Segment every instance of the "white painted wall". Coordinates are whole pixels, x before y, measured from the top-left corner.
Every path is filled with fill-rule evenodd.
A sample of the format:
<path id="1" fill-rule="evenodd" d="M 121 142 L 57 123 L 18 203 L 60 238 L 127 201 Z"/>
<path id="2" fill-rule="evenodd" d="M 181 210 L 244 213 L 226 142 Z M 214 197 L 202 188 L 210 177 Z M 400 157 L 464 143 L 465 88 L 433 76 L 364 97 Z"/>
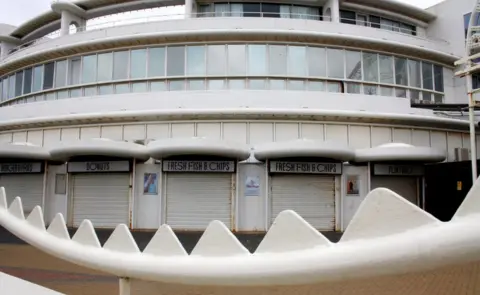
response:
<path id="1" fill-rule="evenodd" d="M 62 213 L 65 219 L 67 218 L 68 206 L 68 199 L 67 195 L 69 190 L 68 189 L 68 178 L 67 174 L 66 165 L 64 164 L 62 165 L 49 165 L 47 175 L 47 182 L 44 213 L 45 219 L 46 224 L 49 224 L 53 219 L 57 213 Z M 55 194 L 55 182 L 57 174 L 62 174 L 66 176 L 66 194 Z"/>
<path id="2" fill-rule="evenodd" d="M 368 166 L 353 166 L 348 164 L 344 165 L 342 177 L 342 199 L 341 206 L 342 210 L 341 215 L 341 231 L 345 230 L 364 199 L 369 191 L 369 183 L 368 185 L 369 177 L 369 173 Z M 349 176 L 358 176 L 359 186 L 359 196 L 347 196 L 346 189 L 347 183 Z"/>
<path id="3" fill-rule="evenodd" d="M 134 204 L 134 211 L 133 228 L 140 229 L 157 229 L 161 224 L 163 212 L 162 211 L 162 170 L 160 164 L 137 164 L 136 168 Z M 156 195 L 144 194 L 143 190 L 144 178 L 144 173 L 157 173 L 158 185 L 158 190 Z"/>

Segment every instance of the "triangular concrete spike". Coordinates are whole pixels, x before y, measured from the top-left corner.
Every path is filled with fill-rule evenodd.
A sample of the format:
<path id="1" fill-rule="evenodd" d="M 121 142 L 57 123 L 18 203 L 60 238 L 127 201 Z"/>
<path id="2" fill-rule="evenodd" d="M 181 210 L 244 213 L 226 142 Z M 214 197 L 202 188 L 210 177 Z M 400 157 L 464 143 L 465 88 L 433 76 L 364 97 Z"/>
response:
<path id="1" fill-rule="evenodd" d="M 454 219 L 461 217 L 464 217 L 468 215 L 475 214 L 480 214 L 480 178 L 478 178 L 472 186 L 464 200 L 457 210 L 453 218 Z"/>
<path id="2" fill-rule="evenodd" d="M 255 252 L 255 254 L 273 252 L 285 252 L 309 249 L 320 247 L 327 247 L 333 245 L 329 240 L 294 211 L 290 210 L 284 210 L 276 218 Z"/>
<path id="3" fill-rule="evenodd" d="M 4 187 L 0 187 L 0 208 L 8 208 L 7 200 L 6 195 L 5 189 Z"/>
<path id="4" fill-rule="evenodd" d="M 41 207 L 36 205 L 27 218 L 27 222 L 31 225 L 42 231 L 46 231 L 45 226 L 44 219 Z"/>
<path id="5" fill-rule="evenodd" d="M 52 235 L 56 237 L 61 239 L 65 239 L 69 240 L 70 238 L 63 215 L 61 213 L 57 213 L 52 221 L 48 227 L 47 232 Z"/>
<path id="6" fill-rule="evenodd" d="M 143 253 L 162 256 L 186 256 L 188 255 L 186 251 L 171 228 L 165 224 L 160 227 L 150 241 L 144 250 Z"/>
<path id="7" fill-rule="evenodd" d="M 341 242 L 353 240 L 381 237 L 400 233 L 433 223 L 440 221 L 403 197 L 388 189 L 384 188 L 377 188 L 369 193 L 361 204 L 341 238 Z"/>
<path id="8" fill-rule="evenodd" d="M 21 198 L 17 196 L 11 204 L 8 210 L 12 215 L 20 219 L 24 220 L 25 218 L 24 214 L 23 209 Z"/>
<path id="9" fill-rule="evenodd" d="M 209 256 L 223 256 L 244 255 L 248 255 L 249 252 L 239 241 L 232 233 L 222 222 L 216 220 L 211 222 L 192 251 L 190 255 Z"/>
<path id="10" fill-rule="evenodd" d="M 83 220 L 79 227 L 75 233 L 72 238 L 72 240 L 83 245 L 90 246 L 97 248 L 101 248 L 101 245 L 95 232 L 93 225 L 90 220 Z"/>
<path id="11" fill-rule="evenodd" d="M 136 253 L 140 252 L 138 247 L 128 228 L 125 224 L 119 224 L 112 233 L 109 238 L 105 243 L 103 247 L 105 249 L 114 251 L 118 252 L 131 253 Z"/>

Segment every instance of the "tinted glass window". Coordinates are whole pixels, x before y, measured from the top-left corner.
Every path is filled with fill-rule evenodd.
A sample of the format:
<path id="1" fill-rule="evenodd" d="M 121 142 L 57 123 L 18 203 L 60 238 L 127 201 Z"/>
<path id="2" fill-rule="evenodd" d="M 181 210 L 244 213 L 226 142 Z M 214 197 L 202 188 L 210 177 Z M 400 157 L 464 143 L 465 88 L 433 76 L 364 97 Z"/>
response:
<path id="1" fill-rule="evenodd" d="M 116 80 L 123 80 L 128 78 L 128 68 L 129 52 L 127 51 L 119 51 L 113 53 L 113 79 Z"/>
<path id="2" fill-rule="evenodd" d="M 259 17 L 261 16 L 260 11 L 260 4 L 256 3 L 244 3 L 243 5 L 244 17 Z"/>
<path id="3" fill-rule="evenodd" d="M 209 45 L 207 53 L 207 75 L 225 75 L 227 58 L 226 57 L 226 46 L 222 45 Z M 242 55 L 238 56 L 233 56 L 233 58 L 239 58 L 238 62 L 242 61 Z M 243 61 L 245 63 L 244 58 Z"/>
<path id="4" fill-rule="evenodd" d="M 146 76 L 146 49 L 139 49 L 135 50 L 132 50 L 131 52 L 130 73 L 130 77 L 134 79 L 143 78 L 147 77 Z"/>
<path id="5" fill-rule="evenodd" d="M 44 69 L 43 90 L 44 89 L 49 89 L 53 88 L 54 76 L 54 71 L 55 65 L 52 61 L 52 63 L 49 63 L 45 64 Z"/>
<path id="6" fill-rule="evenodd" d="M 263 17 L 272 17 L 276 18 L 280 17 L 280 5 L 278 4 L 274 4 L 262 3 L 262 9 Z"/>
<path id="7" fill-rule="evenodd" d="M 422 84 L 421 71 L 420 62 L 415 60 L 409 60 L 408 63 L 408 68 L 410 80 L 409 81 L 409 85 L 413 87 L 420 88 L 421 88 Z"/>
<path id="8" fill-rule="evenodd" d="M 183 46 L 172 46 L 167 48 L 167 76 L 183 76 L 185 73 L 185 47 Z"/>
<path id="9" fill-rule="evenodd" d="M 112 79 L 113 65 L 112 53 L 103 53 L 98 55 L 97 79 L 97 81 L 111 81 Z"/>
<path id="10" fill-rule="evenodd" d="M 423 88 L 433 90 L 433 65 L 430 63 L 422 62 L 422 68 L 423 84 Z"/>
<path id="11" fill-rule="evenodd" d="M 66 86 L 67 72 L 67 61 L 65 60 L 61 61 L 57 61 L 56 63 L 55 76 L 55 87 L 57 88 Z"/>
<path id="12" fill-rule="evenodd" d="M 439 92 L 443 92 L 444 90 L 443 72 L 443 68 L 441 66 L 435 65 L 434 68 L 434 76 L 435 90 Z"/>
<path id="13" fill-rule="evenodd" d="M 23 71 L 21 71 L 16 73 L 15 86 L 15 96 L 19 96 L 22 95 Z"/>
<path id="14" fill-rule="evenodd" d="M 31 68 L 24 70 L 24 75 L 23 92 L 25 94 L 27 94 L 31 92 L 32 84 L 32 73 L 33 73 Z"/>
<path id="15" fill-rule="evenodd" d="M 74 59 L 70 60 L 69 67 L 69 74 L 68 72 L 69 78 L 69 85 L 75 85 L 80 83 L 80 70 L 81 62 L 80 58 L 76 58 L 78 59 Z"/>
<path id="16" fill-rule="evenodd" d="M 36 92 L 42 90 L 43 78 L 43 65 L 42 65 L 34 68 L 33 73 L 33 85 L 32 92 Z"/>
<path id="17" fill-rule="evenodd" d="M 346 77 L 347 79 L 356 80 L 361 80 L 362 78 L 362 70 L 361 53 L 357 51 L 347 51 L 345 52 L 346 56 Z"/>
<path id="18" fill-rule="evenodd" d="M 326 52 L 325 48 L 312 47 L 308 47 L 307 51 L 308 59 L 308 64 L 309 76 L 316 77 L 325 77 L 326 75 Z"/>
<path id="19" fill-rule="evenodd" d="M 90 56 L 85 56 L 83 57 L 82 72 L 82 83 L 91 83 L 96 81 L 96 76 L 97 56 L 95 55 L 88 55 Z"/>
<path id="20" fill-rule="evenodd" d="M 307 64 L 306 47 L 300 46 L 289 46 L 288 49 L 288 73 L 289 75 L 300 76 L 307 76 Z"/>
<path id="21" fill-rule="evenodd" d="M 287 72 L 287 47 L 283 45 L 269 45 L 269 74 L 272 75 L 285 75 Z"/>
<path id="22" fill-rule="evenodd" d="M 403 58 L 395 58 L 395 80 L 397 85 L 408 85 L 407 65 L 407 60 Z"/>
<path id="23" fill-rule="evenodd" d="M 165 49 L 164 47 L 161 47 L 157 48 L 151 48 L 149 49 L 148 66 L 148 76 L 151 77 L 161 77 L 165 76 Z"/>
<path id="24" fill-rule="evenodd" d="M 351 24 L 355 25 L 356 23 L 356 13 L 352 11 L 342 10 L 340 10 L 340 13 L 341 23 Z"/>
<path id="25" fill-rule="evenodd" d="M 267 74 L 266 57 L 266 45 L 248 45 L 248 73 L 251 75 L 265 75 Z"/>
<path id="26" fill-rule="evenodd" d="M 206 57 L 205 46 L 187 46 L 187 75 L 198 76 L 205 75 L 205 67 L 206 61 L 205 63 Z"/>
<path id="27" fill-rule="evenodd" d="M 327 49 L 328 71 L 328 77 L 337 78 L 344 78 L 344 51 L 340 49 Z"/>
<path id="28" fill-rule="evenodd" d="M 227 46 L 228 50 L 228 74 L 231 75 L 245 75 L 246 73 L 246 46 L 244 45 L 229 45 Z"/>
<path id="29" fill-rule="evenodd" d="M 378 55 L 374 53 L 363 52 L 363 62 L 364 76 L 364 80 L 367 81 L 378 82 L 378 71 L 379 73 L 378 66 Z"/>

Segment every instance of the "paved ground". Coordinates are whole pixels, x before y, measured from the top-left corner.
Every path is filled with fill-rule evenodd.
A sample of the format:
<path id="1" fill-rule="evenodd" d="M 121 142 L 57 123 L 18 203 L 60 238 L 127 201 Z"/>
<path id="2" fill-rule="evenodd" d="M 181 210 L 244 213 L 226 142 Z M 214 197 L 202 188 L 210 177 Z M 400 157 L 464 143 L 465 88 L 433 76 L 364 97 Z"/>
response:
<path id="1" fill-rule="evenodd" d="M 292 287 L 256 288 L 233 288 L 193 287 L 134 281 L 132 285 L 132 295 L 257 295 L 387 295 L 480 295 L 480 262 L 426 273 L 407 275 L 393 278 L 389 277 L 379 278 L 358 282 L 354 281 L 330 284 Z M 27 245 L 9 244 L 0 244 L 0 271 L 22 278 L 69 295 L 118 295 L 118 282 L 116 278 L 105 274 L 83 268 L 54 258 Z"/>

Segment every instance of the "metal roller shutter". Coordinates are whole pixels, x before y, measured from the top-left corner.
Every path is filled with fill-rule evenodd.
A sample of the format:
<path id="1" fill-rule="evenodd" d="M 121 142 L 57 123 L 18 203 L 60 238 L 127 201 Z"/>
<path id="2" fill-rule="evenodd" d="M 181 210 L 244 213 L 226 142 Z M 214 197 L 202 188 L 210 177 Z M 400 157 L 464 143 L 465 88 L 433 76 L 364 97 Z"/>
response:
<path id="1" fill-rule="evenodd" d="M 273 175 L 271 178 L 271 188 L 270 192 L 271 204 L 271 224 L 280 212 L 290 209 L 297 213 L 315 228 L 319 230 L 328 231 L 335 229 L 335 176 L 311 175 Z"/>
<path id="2" fill-rule="evenodd" d="M 18 196 L 21 197 L 25 215 L 27 215 L 32 211 L 35 206 L 42 206 L 44 174 L 4 174 L 0 176 L 0 187 L 5 187 L 6 192 L 7 196 L 7 201 L 9 205 L 12 202 L 14 198 Z"/>
<path id="3" fill-rule="evenodd" d="M 224 223 L 227 227 L 231 228 L 232 206 L 231 200 L 232 196 L 232 173 L 168 173 L 166 184 L 166 223 L 174 229 L 193 230 L 205 230 L 209 223 L 214 220 L 218 220 Z"/>
<path id="4" fill-rule="evenodd" d="M 120 223 L 129 225 L 129 217 L 130 173 L 92 173 L 90 174 L 73 174 L 73 226 L 78 227 L 84 219 L 89 219 L 95 227 L 112 228 L 116 227 Z"/>
<path id="5" fill-rule="evenodd" d="M 417 189 L 417 177 L 406 177 L 384 176 L 372 176 L 371 183 L 371 190 L 377 188 L 381 188 L 381 187 L 390 189 L 398 194 L 418 206 Z"/>

